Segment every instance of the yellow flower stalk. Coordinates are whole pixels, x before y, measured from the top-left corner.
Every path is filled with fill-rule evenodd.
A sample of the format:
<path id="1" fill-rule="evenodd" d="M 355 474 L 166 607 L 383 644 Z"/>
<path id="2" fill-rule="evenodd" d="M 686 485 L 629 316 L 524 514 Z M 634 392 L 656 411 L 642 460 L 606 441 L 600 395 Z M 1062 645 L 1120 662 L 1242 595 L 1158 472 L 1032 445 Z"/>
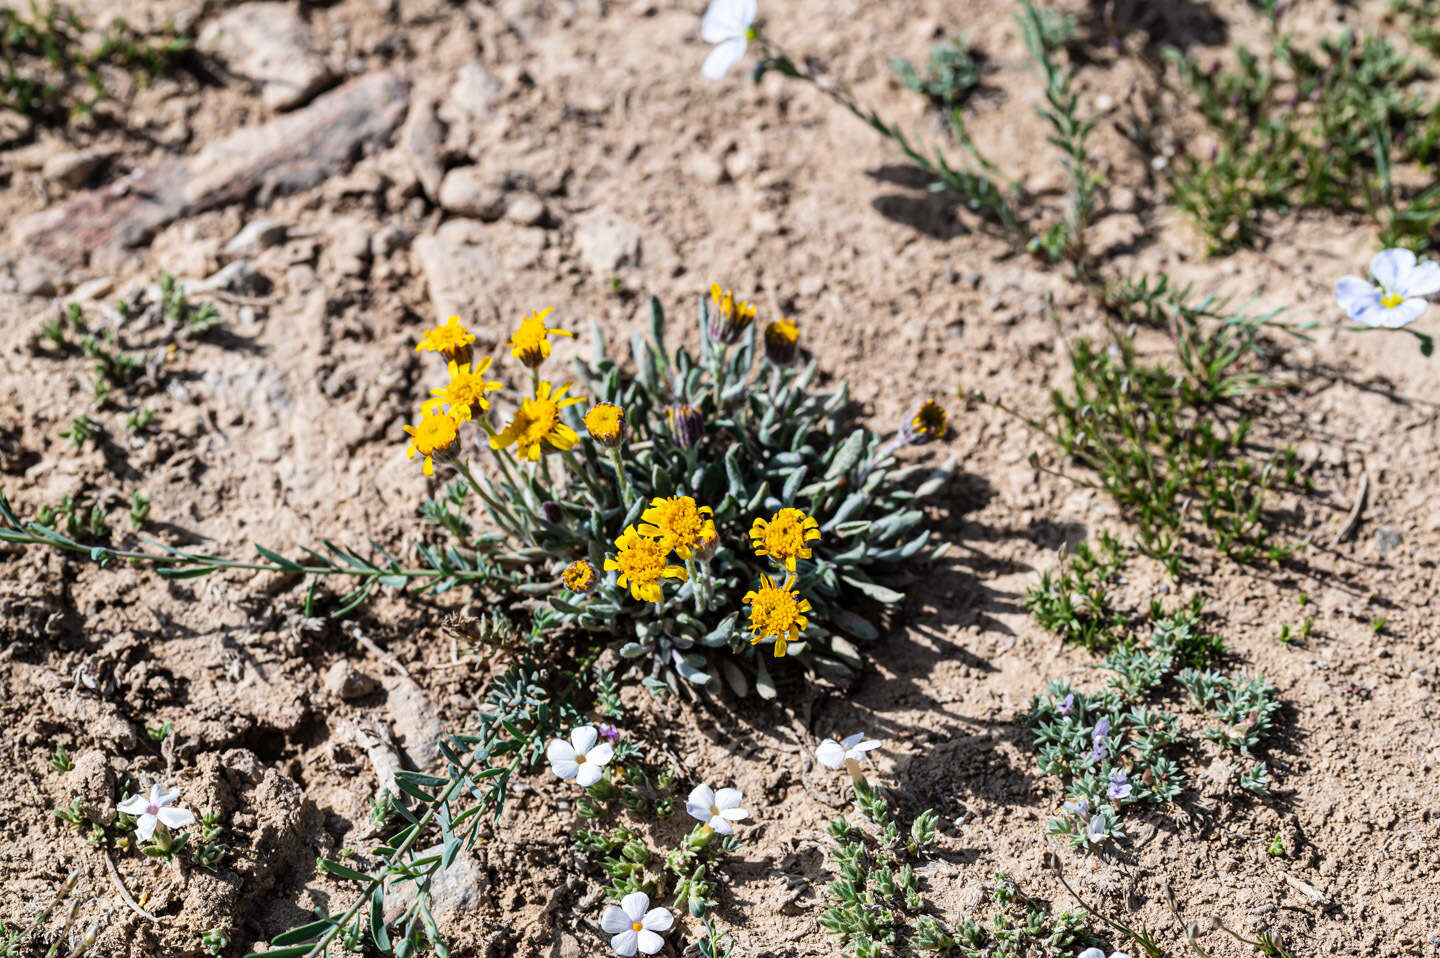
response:
<path id="1" fill-rule="evenodd" d="M 407 457 L 412 460 L 418 455 L 424 456 L 423 471 L 424 476 L 433 476 L 433 463 L 437 460 L 444 462 L 454 459 L 460 448 L 459 433 L 461 421 L 447 413 L 440 412 L 428 415 L 422 414 L 422 420 L 418 426 L 404 425 L 404 431 L 412 437 L 406 451 Z"/>
<path id="2" fill-rule="evenodd" d="M 778 366 L 786 366 L 794 362 L 798 349 L 798 327 L 792 320 L 784 318 L 770 322 L 766 327 L 764 333 L 764 345 L 766 355 L 770 362 Z"/>
<path id="3" fill-rule="evenodd" d="M 459 315 L 452 315 L 445 323 L 428 331 L 423 335 L 416 348 L 417 351 L 431 351 L 441 353 L 447 362 L 467 364 L 473 360 L 472 345 L 477 338 L 461 323 Z"/>
<path id="4" fill-rule="evenodd" d="M 756 314 L 756 307 L 748 302 L 736 300 L 732 292 L 712 283 L 710 289 L 711 300 L 707 328 L 710 339 L 729 345 L 736 344 L 754 321 Z"/>
<path id="5" fill-rule="evenodd" d="M 782 508 L 768 521 L 757 518 L 752 525 L 750 535 L 756 556 L 769 556 L 792 573 L 796 570 L 796 558 L 811 559 L 812 552 L 807 543 L 821 539 L 817 521 L 798 508 Z"/>
<path id="6" fill-rule="evenodd" d="M 653 498 L 650 507 L 641 514 L 642 524 L 638 529 L 641 534 L 659 539 L 667 552 L 672 550 L 683 559 L 692 560 L 702 546 L 713 543 L 716 535 L 711 507 L 698 507 L 696 501 L 687 495 L 665 498 Z"/>
<path id="7" fill-rule="evenodd" d="M 427 415 L 441 406 L 447 406 L 450 415 L 462 422 L 471 420 L 478 413 L 489 409 L 490 403 L 484 393 L 502 388 L 500 381 L 485 381 L 484 374 L 492 362 L 488 356 L 473 364 L 451 361 L 448 366 L 450 381 L 447 386 L 432 390 L 432 397 L 421 406 L 422 414 Z"/>
<path id="8" fill-rule="evenodd" d="M 568 565 L 562 573 L 562 582 L 566 588 L 573 592 L 580 593 L 589 593 L 595 588 L 597 576 L 596 570 L 590 562 L 583 560 L 578 560 Z"/>
<path id="9" fill-rule="evenodd" d="M 584 423 L 591 438 L 606 448 L 614 448 L 624 441 L 626 430 L 626 422 L 624 410 L 620 407 L 609 403 L 597 402 L 585 414 Z"/>
<path id="10" fill-rule="evenodd" d="M 760 589 L 747 592 L 743 600 L 750 608 L 751 645 L 755 645 L 767 638 L 774 638 L 774 657 L 785 656 L 788 642 L 795 642 L 808 625 L 806 614 L 811 610 L 811 604 L 792 589 L 796 577 L 790 576 L 779 587 L 768 575 L 762 575 Z"/>
<path id="11" fill-rule="evenodd" d="M 524 399 L 520 408 L 507 426 L 490 439 L 491 448 L 499 451 L 514 444 L 516 457 L 522 460 L 538 461 L 545 451 L 568 451 L 580 440 L 578 434 L 560 420 L 560 409 L 584 401 L 577 397 L 566 398 L 565 394 L 571 384 L 567 382 L 554 390 L 548 381 L 542 381 L 537 385 L 535 397 Z"/>
<path id="12" fill-rule="evenodd" d="M 545 320 L 553 310 L 552 306 L 524 317 L 508 345 L 512 355 L 523 363 L 528 369 L 535 370 L 551 355 L 552 346 L 548 336 L 574 336 L 571 332 L 547 327 Z"/>
<path id="13" fill-rule="evenodd" d="M 667 564 L 669 550 L 660 540 L 641 535 L 633 525 L 628 527 L 615 542 L 617 556 L 605 559 L 604 566 L 605 571 L 618 571 L 617 583 L 623 588 L 628 588 L 632 596 L 639 601 L 659 603 L 663 597 L 660 581 L 663 577 L 685 581 L 689 575 L 683 567 Z"/>

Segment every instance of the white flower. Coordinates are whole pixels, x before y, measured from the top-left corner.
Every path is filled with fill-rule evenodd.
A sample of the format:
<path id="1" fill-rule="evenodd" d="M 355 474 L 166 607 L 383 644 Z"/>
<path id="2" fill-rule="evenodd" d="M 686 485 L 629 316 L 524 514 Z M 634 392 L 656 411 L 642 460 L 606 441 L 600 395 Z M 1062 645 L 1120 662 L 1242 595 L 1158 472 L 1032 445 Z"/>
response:
<path id="1" fill-rule="evenodd" d="M 1417 319 L 1428 305 L 1424 297 L 1440 291 L 1440 265 L 1432 261 L 1417 264 L 1416 255 L 1408 249 L 1394 248 L 1377 253 L 1370 263 L 1371 275 L 1378 287 L 1356 276 L 1350 275 L 1342 277 L 1336 286 L 1336 299 L 1351 319 L 1369 327 L 1402 328 Z"/>
<path id="2" fill-rule="evenodd" d="M 669 930 L 673 926 L 674 917 L 670 911 L 660 907 L 649 909 L 649 896 L 643 892 L 634 892 L 624 897 L 619 906 L 613 905 L 607 906 L 601 917 L 601 926 L 604 931 L 612 935 L 611 946 L 621 956 L 633 956 L 638 951 L 646 955 L 658 953 L 664 946 L 664 941 L 659 933 Z"/>
<path id="3" fill-rule="evenodd" d="M 1075 958 L 1106 958 L 1105 951 L 1095 947 L 1090 947 L 1079 953 Z M 1122 952 L 1113 952 L 1108 958 L 1130 958 L 1130 956 Z"/>
<path id="4" fill-rule="evenodd" d="M 828 768 L 838 769 L 845 765 L 847 761 L 858 761 L 864 758 L 864 753 L 879 747 L 881 742 L 873 740 L 866 740 L 863 732 L 850 735 L 841 742 L 826 738 L 815 751 L 816 759 Z"/>
<path id="5" fill-rule="evenodd" d="M 555 774 L 562 779 L 575 779 L 580 786 L 588 787 L 597 783 L 603 775 L 603 766 L 609 762 L 613 755 L 613 747 L 607 742 L 596 744 L 599 737 L 597 730 L 593 726 L 585 725 L 572 730 L 569 743 L 559 738 L 551 740 L 545 752 Z"/>
<path id="6" fill-rule="evenodd" d="M 194 823 L 196 819 L 193 813 L 187 809 L 171 806 L 179 796 L 178 790 L 166 791 L 161 784 L 156 783 L 151 786 L 148 797 L 144 795 L 135 795 L 117 805 L 118 812 L 137 817 L 136 834 L 141 841 L 148 841 L 152 837 L 158 824 L 163 824 L 170 829 L 178 829 Z"/>
<path id="7" fill-rule="evenodd" d="M 741 792 L 734 788 L 722 788 L 717 792 L 702 784 L 693 789 L 687 800 L 686 809 L 691 816 L 705 823 L 716 832 L 723 834 L 733 834 L 733 823 L 744 819 L 749 815 L 745 808 L 738 807 L 743 797 Z"/>
<path id="8" fill-rule="evenodd" d="M 712 0 L 702 20 L 701 33 L 703 41 L 716 45 L 703 63 L 702 72 L 706 78 L 720 80 L 729 69 L 742 59 L 749 43 L 755 36 L 752 26 L 757 16 L 756 0 Z"/>

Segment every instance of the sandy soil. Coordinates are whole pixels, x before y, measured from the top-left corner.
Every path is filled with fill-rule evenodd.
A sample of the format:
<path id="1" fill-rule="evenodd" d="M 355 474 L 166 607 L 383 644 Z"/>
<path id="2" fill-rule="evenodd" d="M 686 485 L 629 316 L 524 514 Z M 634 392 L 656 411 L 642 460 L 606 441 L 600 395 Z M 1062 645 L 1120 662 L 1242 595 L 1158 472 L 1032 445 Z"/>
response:
<path id="1" fill-rule="evenodd" d="M 285 550 L 323 536 L 403 547 L 420 529 L 415 507 L 432 486 L 402 455 L 402 431 L 429 387 L 413 341 L 449 301 L 493 344 L 522 312 L 548 303 L 578 331 L 593 317 L 616 338 L 644 325 L 644 293 L 681 314 L 711 280 L 752 291 L 765 313 L 794 315 L 828 373 L 847 379 L 868 423 L 894 424 L 916 397 L 980 390 L 1036 415 L 1065 371 L 1062 337 L 1099 333 L 1099 313 L 1083 287 L 1023 256 L 923 182 L 865 128 L 811 90 L 775 77 L 710 84 L 700 76 L 699 3 L 343 1 L 303 9 L 323 61 L 337 80 L 392 67 L 409 82 L 409 111 L 439 108 L 443 168 L 470 167 L 510 211 L 497 219 L 442 210 L 398 139 L 306 190 L 185 215 L 143 245 L 71 267 L 33 260 L 12 234 L 0 270 L 0 485 L 25 515 L 68 494 L 111 505 L 118 524 L 132 489 L 153 495 L 151 534 L 204 549 L 244 555 L 254 540 Z M 1286 538 L 1311 540 L 1297 564 L 1265 574 L 1210 556 L 1178 587 L 1142 563 L 1125 587 L 1137 603 L 1166 590 L 1203 593 L 1239 667 L 1267 675 L 1283 696 L 1282 734 L 1268 751 L 1279 785 L 1271 802 L 1234 802 L 1205 785 L 1205 753 L 1180 804 L 1140 818 L 1124 854 L 1105 859 L 1062 852 L 1087 895 L 1162 932 L 1177 956 L 1184 944 L 1160 897 L 1168 882 L 1192 918 L 1281 931 L 1299 956 L 1438 954 L 1440 731 L 1433 614 L 1440 526 L 1431 467 L 1440 449 L 1434 367 L 1401 338 L 1341 334 L 1330 290 L 1336 276 L 1361 270 L 1376 237 L 1362 220 L 1306 212 L 1268 223 L 1265 248 L 1207 262 L 1201 241 L 1163 199 L 1148 162 L 1115 129 L 1145 68 L 1100 42 L 1080 74 L 1085 108 L 1108 110 L 1094 140 L 1108 187 L 1094 241 L 1108 276 L 1155 269 L 1322 324 L 1313 344 L 1289 347 L 1279 369 L 1297 388 L 1266 398 L 1261 442 L 1298 445 L 1316 490 L 1284 500 Z M 438 622 L 464 599 L 374 601 L 352 625 L 302 620 L 289 584 L 237 574 L 172 584 L 130 567 L 102 570 L 56 553 L 0 549 L 0 732 L 14 770 L 0 787 L 0 920 L 21 924 L 73 868 L 104 926 L 97 955 L 200 955 L 200 931 L 227 927 L 235 955 L 320 908 L 342 907 L 344 886 L 315 872 L 314 859 L 363 842 L 374 783 L 356 728 L 387 721 L 412 759 L 435 728 L 464 725 L 484 664 L 453 667 Z M 875 774 L 907 813 L 936 808 L 943 851 L 921 873 L 942 915 L 968 917 L 994 870 L 1009 872 L 1032 895 L 1069 902 L 1041 861 L 1061 789 L 1037 773 L 1019 712 L 1047 678 L 1099 682 L 1095 655 L 1059 645 L 1024 611 L 1023 594 L 1066 544 L 1125 526 L 1109 499 L 1027 464 L 1040 441 L 996 409 L 952 399 L 952 447 L 965 473 L 932 521 L 953 555 L 904 605 L 850 696 L 795 680 L 787 708 L 741 709 L 626 693 L 634 724 L 679 764 L 744 789 L 752 815 L 718 917 L 749 957 L 835 954 L 816 920 L 823 905 L 825 823 L 837 814 L 841 784 L 807 758 L 819 738 L 860 728 L 885 741 Z M 942 136 L 936 118 L 888 70 L 891 56 L 922 59 L 937 36 L 963 30 L 995 67 L 972 111 L 975 140 L 1044 204 L 1062 203 L 1063 173 L 1043 140 L 1039 86 L 1006 2 L 797 0 L 766 5 L 767 31 L 854 81 L 862 98 L 924 137 Z M 240 227 L 262 217 L 286 224 L 289 239 L 245 257 L 274 289 L 220 297 L 225 333 L 187 342 L 164 362 L 153 437 L 133 443 L 122 425 L 132 401 L 94 410 L 85 362 L 35 349 L 40 324 L 81 290 L 98 305 L 168 269 L 193 284 L 215 273 Z M 538 773 L 463 867 L 466 892 L 446 918 L 458 955 L 601 955 L 598 887 L 581 874 L 558 782 Z M 63 202 L 71 191 L 44 173 L 47 158 L 100 144 L 118 151 L 85 185 L 98 187 L 272 117 L 254 85 L 235 77 L 181 73 L 136 91 L 124 112 L 34 134 L 0 154 L 0 219 L 10 224 Z M 183 779 L 191 806 L 226 812 L 236 855 L 215 877 L 199 871 L 160 888 L 155 865 L 127 858 L 121 874 L 163 922 L 143 922 L 120 901 L 104 860 L 49 811 L 140 771 Z M 1148 29 L 1206 51 L 1263 35 L 1255 13 L 1229 1 L 1175 4 Z M 1377 22 L 1385 4 L 1298 3 L 1291 26 L 1301 33 Z M 370 695 L 342 701 L 323 677 L 340 659 L 380 682 Z M 87 408 L 108 438 L 77 453 L 56 434 Z M 146 16 L 213 20 L 216 6 L 164 0 Z M 1363 474 L 1370 493 L 1356 534 L 1334 545 Z M 426 262 L 425 238 L 439 235 L 442 255 L 477 256 L 487 269 Z M 1278 623 L 1316 619 L 1308 641 L 1279 644 Z M 357 641 L 357 631 L 406 667 L 415 687 Z M 46 765 L 58 744 L 78 761 L 64 776 Z M 167 721 L 175 734 L 159 748 L 143 732 Z M 1212 956 L 1243 955 L 1236 943 L 1209 938 Z M 158 330 L 127 343 L 165 351 Z M 1265 854 L 1277 832 L 1292 854 Z"/>

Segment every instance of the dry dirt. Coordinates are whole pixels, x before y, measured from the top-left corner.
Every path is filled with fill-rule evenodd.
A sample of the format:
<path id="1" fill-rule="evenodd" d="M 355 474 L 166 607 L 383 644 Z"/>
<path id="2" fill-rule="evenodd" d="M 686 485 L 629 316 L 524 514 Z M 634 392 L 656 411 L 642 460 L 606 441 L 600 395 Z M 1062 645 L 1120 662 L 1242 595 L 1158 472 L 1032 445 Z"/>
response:
<path id="1" fill-rule="evenodd" d="M 548 303 L 577 331 L 593 316 L 616 340 L 643 326 L 645 293 L 684 317 L 711 280 L 753 292 L 764 313 L 794 315 L 826 371 L 849 381 L 866 421 L 885 428 L 919 396 L 980 390 L 1036 415 L 1064 374 L 1063 339 L 1100 329 L 1085 289 L 1022 255 L 921 182 L 876 136 L 810 89 L 775 77 L 705 82 L 697 2 L 345 0 L 302 8 L 331 84 L 389 69 L 405 82 L 407 120 L 313 182 L 186 209 L 133 249 L 104 248 L 78 264 L 32 255 L 24 218 L 65 203 L 73 191 L 44 172 L 47 159 L 94 145 L 116 150 L 81 188 L 105 187 L 276 116 L 259 86 L 218 69 L 163 77 L 97 118 L 35 132 L 0 152 L 0 358 L 0 485 L 24 515 L 69 493 L 110 504 L 118 523 L 132 489 L 154 496 L 150 535 L 239 556 L 256 540 L 285 551 L 323 536 L 402 547 L 420 531 L 415 507 L 433 485 L 402 457 L 402 431 L 431 384 L 412 346 L 425 324 L 455 307 L 492 347 L 522 312 Z M 1159 197 L 1150 167 L 1114 129 L 1143 68 L 1101 42 L 1080 74 L 1084 105 L 1108 111 L 1094 141 L 1108 185 L 1095 235 L 1107 275 L 1155 269 L 1321 323 L 1313 344 L 1289 349 L 1283 368 L 1299 389 L 1269 398 L 1268 436 L 1297 443 L 1316 490 L 1287 503 L 1286 538 L 1312 540 L 1295 567 L 1261 574 L 1209 555 L 1180 589 L 1203 593 L 1240 667 L 1269 676 L 1284 700 L 1282 733 L 1268 751 L 1279 782 L 1272 801 L 1230 803 L 1197 786 L 1179 806 L 1135 818 L 1134 841 L 1112 860 L 1062 852 L 1086 895 L 1161 931 L 1174 956 L 1184 944 L 1160 897 L 1168 882 L 1192 918 L 1281 931 L 1298 956 L 1440 954 L 1440 733 L 1433 611 L 1440 526 L 1433 475 L 1440 439 L 1434 369 L 1405 338 L 1341 334 L 1330 290 L 1337 275 L 1360 270 L 1377 242 L 1368 222 L 1308 213 L 1268 222 L 1265 248 L 1207 262 L 1200 239 Z M 228 928 L 235 955 L 321 908 L 343 908 L 345 886 L 315 873 L 314 858 L 365 842 L 375 780 L 361 744 L 366 723 L 390 723 L 409 758 L 422 762 L 435 729 L 463 727 L 485 666 L 453 667 L 438 621 L 463 599 L 373 601 L 351 625 L 303 621 L 290 585 L 240 573 L 169 584 L 138 568 L 98 568 L 51 551 L 0 549 L 0 745 L 14 767 L 0 788 L 0 920 L 21 925 L 75 867 L 105 956 L 199 955 L 201 930 Z M 1018 713 L 1048 677 L 1099 682 L 1095 655 L 1060 645 L 1024 611 L 1023 594 L 1063 545 L 1126 527 L 1108 498 L 1028 465 L 1039 440 L 995 409 L 953 400 L 950 446 L 965 474 L 933 521 L 953 556 L 904 605 L 850 696 L 796 683 L 790 707 L 754 709 L 626 694 L 633 725 L 706 781 L 736 781 L 752 812 L 718 916 L 746 956 L 830 955 L 838 950 L 817 924 L 826 880 L 823 828 L 841 799 L 840 782 L 805 758 L 821 737 L 862 728 L 885 743 L 874 774 L 906 811 L 938 810 L 944 851 L 921 871 L 941 915 L 967 917 L 996 869 L 1042 898 L 1070 901 L 1041 863 L 1060 787 L 1038 775 Z M 1059 204 L 1064 181 L 1033 110 L 1041 91 L 1007 2 L 795 0 L 762 5 L 768 31 L 854 81 L 862 99 L 927 139 L 942 135 L 933 115 L 888 70 L 892 55 L 922 59 L 937 36 L 963 30 L 995 66 L 972 112 L 975 140 L 1044 203 Z M 216 296 L 225 328 L 164 358 L 153 437 L 131 442 L 120 406 L 93 409 L 86 363 L 35 350 L 40 324 L 78 294 L 101 304 L 168 269 L 194 285 L 231 259 L 222 250 L 246 223 L 265 218 L 288 228 L 283 242 L 243 256 L 267 281 L 255 290 Z M 608 954 L 595 925 L 600 895 L 571 852 L 561 784 L 537 772 L 457 876 L 447 922 L 456 955 Z M 103 858 L 50 814 L 74 795 L 103 796 L 117 774 L 182 780 L 186 804 L 225 816 L 236 854 L 216 876 L 125 858 L 122 879 L 163 921 L 146 923 L 121 902 Z M 1165 4 L 1148 29 L 1203 51 L 1261 37 L 1260 20 L 1243 2 Z M 1302 33 L 1376 22 L 1384 4 L 1298 3 L 1290 26 Z M 180 16 L 201 33 L 221 8 L 191 0 L 158 0 L 126 15 L 142 25 Z M 369 695 L 341 701 L 323 679 L 340 660 L 380 682 Z M 56 434 L 85 409 L 107 430 L 104 441 L 74 452 Z M 1315 634 L 1290 646 L 1275 641 L 1280 623 L 1299 623 L 1298 593 L 1308 593 Z M 1364 474 L 1370 493 L 1356 534 L 1333 545 Z M 1144 566 L 1126 587 L 1139 600 L 1175 587 Z M 441 172 L 465 167 L 446 206 L 436 203 Z M 405 667 L 413 684 L 357 641 L 357 630 Z M 62 744 L 78 764 L 62 777 L 46 763 Z M 139 330 L 130 344 L 165 351 L 160 332 Z M 175 732 L 160 748 L 143 731 L 168 721 Z M 120 9 L 95 0 L 78 8 L 96 20 Z M 1212 935 L 1210 955 L 1247 953 Z M 1265 854 L 1277 832 L 1292 854 Z"/>

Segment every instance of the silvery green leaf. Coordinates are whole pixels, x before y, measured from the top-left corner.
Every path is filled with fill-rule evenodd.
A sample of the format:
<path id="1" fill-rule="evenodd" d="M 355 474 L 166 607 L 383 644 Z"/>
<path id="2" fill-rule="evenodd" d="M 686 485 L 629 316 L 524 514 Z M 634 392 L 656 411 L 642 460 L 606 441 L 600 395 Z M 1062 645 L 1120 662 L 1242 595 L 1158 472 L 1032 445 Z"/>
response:
<path id="1" fill-rule="evenodd" d="M 765 480 L 760 486 L 751 499 L 746 505 L 745 512 L 748 514 L 753 514 L 757 512 L 768 494 L 769 488 L 769 483 Z"/>
<path id="2" fill-rule="evenodd" d="M 667 497 L 674 494 L 674 487 L 670 475 L 657 464 L 651 470 L 651 495 L 658 497 Z M 642 496 L 642 501 L 647 501 Z"/>
<path id="3" fill-rule="evenodd" d="M 551 605 L 559 611 L 572 615 L 581 615 L 588 610 L 574 604 L 563 598 L 557 596 L 551 598 Z"/>
<path id="4" fill-rule="evenodd" d="M 556 589 L 557 585 L 555 582 L 547 581 L 543 582 L 533 582 L 521 583 L 512 587 L 523 595 L 545 595 Z"/>
<path id="5" fill-rule="evenodd" d="M 950 546 L 949 542 L 942 542 L 936 547 L 928 558 L 928 561 L 937 561 L 948 554 Z"/>
<path id="6" fill-rule="evenodd" d="M 702 686 L 708 686 L 713 680 L 709 674 L 703 671 L 704 659 L 692 654 L 683 654 L 677 651 L 672 651 L 672 660 L 681 677 L 694 684 Z"/>
<path id="7" fill-rule="evenodd" d="M 636 642 L 626 642 L 620 649 L 618 654 L 627 659 L 633 659 L 638 658 L 647 653 L 648 647 Z"/>
<path id="8" fill-rule="evenodd" d="M 748 382 L 740 381 L 732 384 L 724 388 L 721 392 L 721 398 L 723 403 L 728 404 L 733 402 L 747 392 L 752 387 Z"/>
<path id="9" fill-rule="evenodd" d="M 730 446 L 724 457 L 724 464 L 730 493 L 737 496 L 742 495 L 745 488 L 744 479 L 740 464 L 740 457 L 742 450 L 741 444 L 737 443 Z"/>
<path id="10" fill-rule="evenodd" d="M 727 683 L 738 697 L 746 697 L 749 693 L 749 683 L 743 671 L 730 658 L 722 658 L 719 663 L 721 673 Z"/>
<path id="11" fill-rule="evenodd" d="M 584 614 L 577 618 L 576 623 L 579 627 L 588 631 L 597 632 L 606 631 L 610 630 L 612 626 L 603 619 L 589 614 Z"/>
<path id="12" fill-rule="evenodd" d="M 859 535 L 866 535 L 870 530 L 872 523 L 868 520 L 855 520 L 836 524 L 832 534 L 837 538 L 843 539 Z"/>
<path id="13" fill-rule="evenodd" d="M 953 476 L 956 464 L 955 460 L 951 458 L 946 460 L 933 476 L 917 487 L 914 493 L 917 498 L 924 498 L 933 495 L 941 489 Z"/>
<path id="14" fill-rule="evenodd" d="M 799 389 L 807 392 L 813 383 L 818 373 L 818 366 L 816 361 L 812 360 L 801 374 L 796 382 Z"/>
<path id="15" fill-rule="evenodd" d="M 804 465 L 807 460 L 803 452 L 789 451 L 786 451 L 775 454 L 771 459 L 771 463 L 776 466 L 781 467 L 792 467 Z"/>
<path id="16" fill-rule="evenodd" d="M 641 684 L 654 694 L 660 694 L 671 690 L 669 684 L 648 676 L 643 678 Z M 668 674 L 666 678 L 671 678 Z"/>
<path id="17" fill-rule="evenodd" d="M 591 362 L 598 366 L 607 360 L 607 348 L 604 333 L 597 319 L 592 315 L 590 325 L 592 343 Z"/>
<path id="18" fill-rule="evenodd" d="M 705 627 L 703 623 L 688 612 L 681 611 L 674 614 L 673 619 L 675 626 L 684 633 L 694 636 L 698 636 L 705 632 Z"/>
<path id="19" fill-rule="evenodd" d="M 926 530 L 919 536 L 904 545 L 901 549 L 900 558 L 910 558 L 919 552 L 926 544 L 930 536 L 930 530 Z"/>
<path id="20" fill-rule="evenodd" d="M 757 672 L 755 682 L 756 690 L 762 699 L 774 700 L 778 693 L 773 679 L 770 674 L 763 654 L 756 656 Z"/>
<path id="21" fill-rule="evenodd" d="M 875 538 L 881 540 L 888 540 L 902 535 L 917 524 L 923 519 L 924 514 L 918 510 L 910 510 L 888 516 L 876 522 L 873 532 Z"/>
<path id="22" fill-rule="evenodd" d="M 857 671 L 862 666 L 863 660 L 857 648 L 843 637 L 833 634 L 830 638 L 830 649 L 834 656 Z"/>
<path id="23" fill-rule="evenodd" d="M 667 352 L 664 341 L 665 325 L 665 318 L 662 305 L 658 297 L 652 295 L 649 300 L 650 316 L 650 329 L 651 339 L 659 353 L 663 355 Z"/>
<path id="24" fill-rule="evenodd" d="M 879 630 L 866 619 L 852 612 L 842 609 L 837 609 L 832 612 L 829 619 L 835 625 L 859 639 L 866 641 L 873 641 L 879 638 Z"/>
<path id="25" fill-rule="evenodd" d="M 869 580 L 850 576 L 842 576 L 843 581 L 859 590 L 871 598 L 885 604 L 896 604 L 905 598 L 904 594 Z"/>
<path id="26" fill-rule="evenodd" d="M 859 461 L 864 449 L 865 441 L 865 433 L 861 430 L 857 430 L 850 435 L 836 452 L 825 474 L 824 479 L 833 480 L 849 472 Z"/>
<path id="27" fill-rule="evenodd" d="M 646 391 L 652 393 L 657 392 L 658 388 L 654 357 L 649 343 L 641 332 L 637 331 L 632 335 L 631 343 L 633 355 L 637 371 L 637 378 Z"/>
<path id="28" fill-rule="evenodd" d="M 844 500 L 839 508 L 822 528 L 828 530 L 848 520 L 855 514 L 862 510 L 868 500 L 867 496 L 862 493 L 853 493 Z"/>
<path id="29" fill-rule="evenodd" d="M 816 502 L 839 487 L 838 481 L 825 481 L 821 480 L 802 488 L 797 492 L 798 501 L 811 502 Z"/>
<path id="30" fill-rule="evenodd" d="M 701 639 L 703 644 L 710 647 L 719 647 L 726 644 L 734 630 L 738 612 L 732 612 L 712 630 Z"/>
<path id="31" fill-rule="evenodd" d="M 831 414 L 841 411 L 846 405 L 849 398 L 848 383 L 842 382 L 838 388 L 824 402 L 823 409 L 826 413 Z"/>
<path id="32" fill-rule="evenodd" d="M 695 485 L 702 504 L 712 502 L 718 499 L 723 495 L 726 476 L 721 462 L 711 460 L 704 469 Z"/>
<path id="33" fill-rule="evenodd" d="M 803 465 L 792 472 L 785 482 L 781 496 L 782 501 L 789 503 L 796 501 L 795 497 L 805 477 L 807 470 Z"/>

